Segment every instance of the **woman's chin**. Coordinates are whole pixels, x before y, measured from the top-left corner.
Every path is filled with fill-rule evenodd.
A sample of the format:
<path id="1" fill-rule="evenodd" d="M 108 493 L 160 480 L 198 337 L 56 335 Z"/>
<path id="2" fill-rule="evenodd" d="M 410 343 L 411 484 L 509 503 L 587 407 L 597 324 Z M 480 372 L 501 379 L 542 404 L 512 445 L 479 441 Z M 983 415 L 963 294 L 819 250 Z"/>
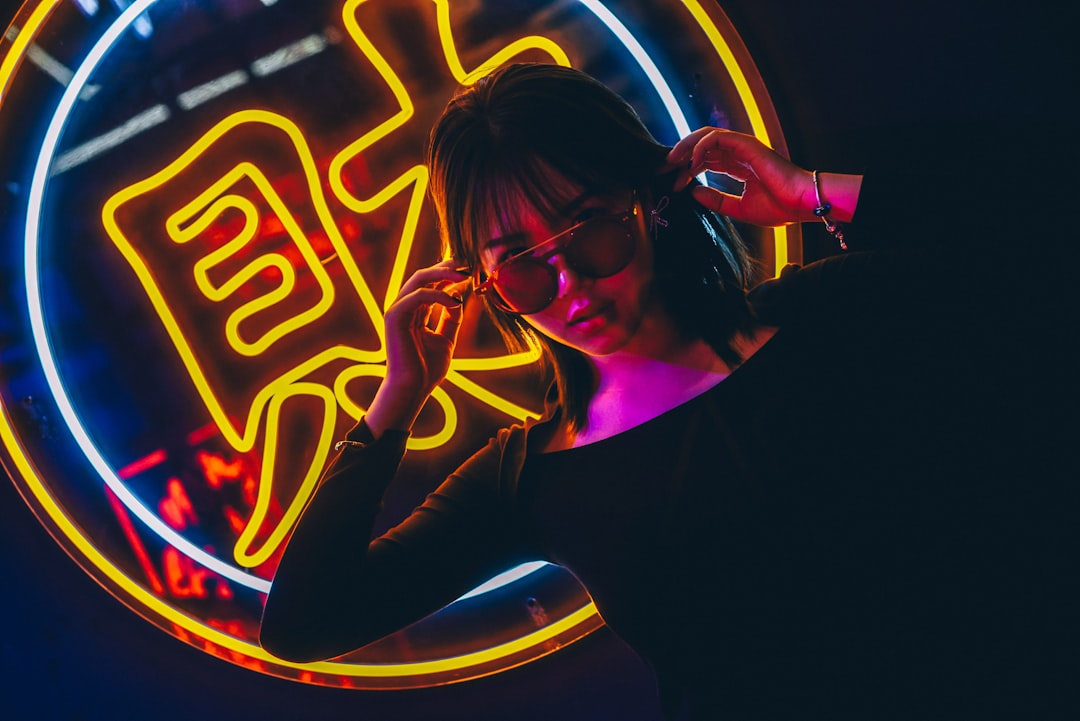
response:
<path id="1" fill-rule="evenodd" d="M 634 334 L 621 325 L 607 320 L 591 319 L 571 328 L 571 333 L 562 342 L 590 356 L 604 356 L 609 355 L 625 348 Z"/>

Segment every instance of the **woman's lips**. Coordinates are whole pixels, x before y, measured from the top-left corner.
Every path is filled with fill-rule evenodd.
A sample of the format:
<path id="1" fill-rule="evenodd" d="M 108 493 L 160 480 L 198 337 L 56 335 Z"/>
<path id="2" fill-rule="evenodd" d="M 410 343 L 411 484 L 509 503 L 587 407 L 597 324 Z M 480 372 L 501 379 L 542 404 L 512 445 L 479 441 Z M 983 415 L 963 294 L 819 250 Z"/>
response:
<path id="1" fill-rule="evenodd" d="M 588 303 L 572 306 L 568 319 L 567 326 L 580 332 L 587 333 L 594 331 L 606 323 L 611 305 L 610 303 Z"/>

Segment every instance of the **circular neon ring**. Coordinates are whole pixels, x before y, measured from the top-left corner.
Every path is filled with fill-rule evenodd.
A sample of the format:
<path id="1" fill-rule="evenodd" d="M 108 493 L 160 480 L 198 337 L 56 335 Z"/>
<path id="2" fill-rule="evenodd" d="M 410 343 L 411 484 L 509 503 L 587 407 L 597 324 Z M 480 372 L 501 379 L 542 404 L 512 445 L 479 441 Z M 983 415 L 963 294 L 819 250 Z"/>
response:
<path id="1" fill-rule="evenodd" d="M 34 171 L 27 205 L 25 272 L 28 308 L 35 344 L 48 385 L 75 440 L 103 481 L 138 518 L 159 536 L 198 563 L 224 577 L 256 591 L 268 591 L 270 582 L 223 562 L 200 549 L 164 524 L 131 493 L 98 451 L 80 421 L 60 379 L 46 331 L 38 277 L 38 247 L 42 208 L 49 167 L 74 103 L 88 79 L 122 33 L 157 0 L 136 0 L 102 34 L 70 81 L 49 124 Z M 0 438 L 10 450 L 17 468 L 40 505 L 75 547 L 113 582 L 162 618 L 194 632 L 212 643 L 273 664 L 335 674 L 354 672 L 359 676 L 382 677 L 403 675 L 418 676 L 462 669 L 503 658 L 542 643 L 597 616 L 591 603 L 546 627 L 508 643 L 445 660 L 400 664 L 354 664 L 336 663 L 290 664 L 265 653 L 261 648 L 196 622 L 192 628 L 192 619 L 146 591 L 105 558 L 60 509 L 22 452 L 6 415 L 0 411 Z M 638 41 L 605 5 L 595 0 L 580 0 L 626 47 L 653 84 L 681 136 L 691 131 L 669 87 Z M 683 4 L 705 32 L 734 82 L 740 99 L 749 116 L 753 133 L 768 144 L 768 133 L 758 103 L 730 47 L 699 2 L 684 0 Z M 40 3 L 15 41 L 0 74 L 6 82 L 22 50 L 36 34 L 56 2 Z M 778 264 L 787 247 L 782 228 L 775 231 Z M 514 577 L 505 574 L 506 583 Z"/>

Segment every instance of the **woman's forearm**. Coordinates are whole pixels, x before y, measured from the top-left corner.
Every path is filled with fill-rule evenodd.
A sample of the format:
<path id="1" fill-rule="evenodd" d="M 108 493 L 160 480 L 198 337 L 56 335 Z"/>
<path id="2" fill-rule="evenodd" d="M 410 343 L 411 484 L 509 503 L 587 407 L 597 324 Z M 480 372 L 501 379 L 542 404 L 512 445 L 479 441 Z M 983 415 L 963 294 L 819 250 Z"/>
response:
<path id="1" fill-rule="evenodd" d="M 395 475 L 408 434 L 386 434 L 378 443 L 368 436 L 364 427 L 359 426 L 348 435 L 358 446 L 346 448 L 331 467 L 296 527 L 279 564 L 264 610 L 259 642 L 274 655 L 293 661 L 309 661 L 331 657 L 347 651 L 354 642 L 348 628 L 359 610 L 354 603 L 365 574 L 364 562 L 383 493 Z"/>

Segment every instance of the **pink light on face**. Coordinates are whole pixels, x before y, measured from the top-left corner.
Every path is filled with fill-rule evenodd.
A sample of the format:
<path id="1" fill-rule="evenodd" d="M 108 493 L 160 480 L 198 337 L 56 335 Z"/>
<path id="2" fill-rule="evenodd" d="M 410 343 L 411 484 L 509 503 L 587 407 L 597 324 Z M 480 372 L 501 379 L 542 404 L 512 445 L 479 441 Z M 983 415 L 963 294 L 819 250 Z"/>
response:
<path id="1" fill-rule="evenodd" d="M 629 264 L 611 276 L 595 278 L 575 271 L 561 253 L 555 253 L 548 261 L 557 273 L 558 290 L 555 299 L 540 311 L 523 316 L 528 324 L 547 337 L 592 356 L 602 356 L 624 349 L 635 337 L 643 322 L 656 310 L 649 301 L 652 278 L 652 254 L 642 215 L 638 213 L 632 221 L 631 230 L 637 246 Z M 522 201 L 519 207 L 504 209 L 505 220 L 496 224 L 498 235 L 519 236 L 533 239 L 557 237 L 566 227 L 555 227 L 537 210 Z M 626 197 L 631 195 L 628 191 L 615 194 L 620 200 L 597 196 L 586 198 L 575 212 L 606 215 L 623 212 Z M 568 225 L 572 225 L 578 218 L 565 218 Z"/>

